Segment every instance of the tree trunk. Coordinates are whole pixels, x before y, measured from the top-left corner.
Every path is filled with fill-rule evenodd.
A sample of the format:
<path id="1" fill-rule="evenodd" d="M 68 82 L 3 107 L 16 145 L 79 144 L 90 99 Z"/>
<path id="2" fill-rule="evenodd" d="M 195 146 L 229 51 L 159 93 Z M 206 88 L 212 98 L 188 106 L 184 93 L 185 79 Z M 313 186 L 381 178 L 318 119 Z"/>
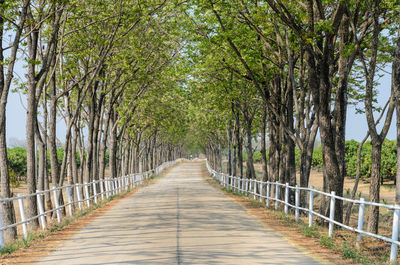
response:
<path id="1" fill-rule="evenodd" d="M 254 166 L 253 157 L 252 138 L 252 118 L 248 118 L 246 124 L 246 137 L 247 141 L 246 146 L 247 155 L 246 166 L 247 167 L 246 172 L 246 178 L 250 179 L 254 179 L 256 178 Z"/>
<path id="2" fill-rule="evenodd" d="M 396 119 L 397 141 L 397 164 L 396 179 L 395 177 L 396 183 L 396 191 L 395 200 L 396 204 L 400 205 L 400 26 L 398 30 L 398 35 L 396 43 L 396 48 L 392 65 L 392 81 L 393 89 L 395 94 L 396 106 Z M 398 22 L 400 25 L 400 18 Z"/>
<path id="3" fill-rule="evenodd" d="M 98 80 L 93 87 L 92 87 L 89 106 L 88 111 L 88 129 L 87 154 L 85 168 L 84 180 L 85 184 L 90 182 L 92 177 L 93 177 L 93 153 L 94 145 L 93 147 L 94 135 L 95 117 L 97 96 L 96 89 L 98 84 Z"/>
<path id="4" fill-rule="evenodd" d="M 1 194 L 2 198 L 8 198 L 12 197 L 10 189 L 10 178 L 9 174 L 7 161 L 6 128 L 6 108 L 7 96 L 5 99 L 2 94 L 0 108 L 0 163 L 1 185 Z M 2 217 L 2 225 L 8 225 L 12 224 L 16 222 L 14 209 L 12 201 L 6 201 L 4 204 L 0 204 Z M 17 235 L 16 227 L 12 227 L 14 228 L 7 229 L 5 234 L 6 236 L 6 240 L 9 241 L 16 239 Z"/>
<path id="5" fill-rule="evenodd" d="M 378 143 L 374 144 L 371 143 L 372 147 L 371 158 L 371 175 L 370 182 L 369 199 L 371 202 L 375 202 L 380 203 L 380 177 L 381 159 L 381 155 L 382 143 Z M 370 206 L 368 213 L 368 231 L 372 233 L 378 233 L 379 215 L 379 207 L 375 206 Z"/>
<path id="6" fill-rule="evenodd" d="M 116 114 L 113 110 L 110 115 L 111 115 L 110 125 L 111 125 L 110 135 L 109 162 L 110 174 L 111 178 L 116 178 L 117 176 L 117 139 L 115 121 L 116 123 Z"/>
<path id="7" fill-rule="evenodd" d="M 77 153 L 78 132 L 79 133 L 77 128 L 76 127 L 74 124 L 72 129 L 74 133 L 73 132 L 71 143 L 72 164 L 72 176 L 73 182 L 74 184 L 79 183 L 78 180 L 78 173 L 77 156 L 76 151 Z M 82 157 L 80 160 L 80 163 L 82 163 Z"/>
<path id="8" fill-rule="evenodd" d="M 38 146 L 39 152 L 38 150 L 39 159 L 38 178 L 38 190 L 43 191 L 44 189 L 46 172 L 47 168 L 46 159 L 46 151 L 45 144 L 41 139 L 39 130 L 37 127 L 36 138 L 36 142 Z M 45 198 L 41 197 L 42 203 L 43 206 L 44 204 L 44 199 Z"/>
<path id="9" fill-rule="evenodd" d="M 36 83 L 31 80 L 28 87 L 28 101 L 26 123 L 26 138 L 27 160 L 27 194 L 31 194 L 36 192 L 36 162 L 35 137 L 37 113 L 36 90 Z M 36 196 L 33 196 L 26 199 L 27 203 L 27 210 L 26 208 L 27 219 L 37 215 L 37 211 Z M 30 224 L 31 229 L 34 230 L 39 226 L 38 219 L 34 219 Z"/>
<path id="10" fill-rule="evenodd" d="M 262 111 L 262 118 L 261 137 L 261 155 L 263 166 L 263 181 L 265 181 L 265 182 L 269 180 L 268 175 L 268 168 L 267 163 L 268 163 L 267 159 L 266 146 L 266 128 L 267 124 L 266 117 L 267 116 L 265 102 Z"/>
<path id="11" fill-rule="evenodd" d="M 105 177 L 106 159 L 107 143 L 109 131 L 110 118 L 110 114 L 108 113 L 106 117 L 106 120 L 104 124 L 104 130 L 102 138 L 103 138 L 102 141 L 100 148 L 99 161 L 99 171 L 100 179 L 104 179 Z"/>
<path id="12" fill-rule="evenodd" d="M 229 176 L 232 176 L 232 123 L 230 119 L 227 125 L 228 150 L 228 159 L 227 168 L 227 172 Z"/>

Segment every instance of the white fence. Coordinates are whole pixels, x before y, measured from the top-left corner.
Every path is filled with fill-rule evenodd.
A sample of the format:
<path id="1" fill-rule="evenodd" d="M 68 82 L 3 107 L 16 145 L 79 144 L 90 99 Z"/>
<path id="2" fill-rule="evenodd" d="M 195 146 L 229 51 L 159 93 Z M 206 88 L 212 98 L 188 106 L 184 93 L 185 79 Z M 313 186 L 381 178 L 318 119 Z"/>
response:
<path id="1" fill-rule="evenodd" d="M 152 175 L 157 175 L 163 171 L 164 169 L 173 165 L 182 160 L 180 159 L 174 161 L 166 162 L 155 169 L 142 173 L 131 174 L 113 179 L 110 178 L 98 180 L 89 183 L 81 184 L 67 185 L 60 187 L 53 187 L 52 189 L 41 191 L 37 191 L 36 193 L 25 195 L 18 194 L 18 197 L 6 198 L 0 199 L 0 203 L 4 203 L 7 201 L 17 201 L 20 215 L 20 221 L 11 225 L 3 226 L 0 213 L 0 247 L 4 247 L 5 245 L 3 234 L 5 230 L 22 225 L 22 229 L 24 238 L 27 239 L 28 235 L 28 223 L 39 218 L 42 229 L 46 229 L 46 216 L 56 211 L 56 214 L 58 223 L 60 223 L 62 219 L 62 209 L 68 207 L 68 212 L 70 216 L 73 216 L 73 206 L 78 206 L 78 210 L 82 210 L 85 203 L 88 208 L 93 203 L 97 204 L 99 200 L 107 199 L 111 196 L 127 191 L 142 184 L 144 180 L 148 179 Z M 26 216 L 24 206 L 24 200 L 36 196 L 39 215 L 27 219 Z M 53 195 L 54 208 L 44 212 L 43 197 L 46 193 L 49 196 Z M 60 191 L 65 191 L 66 199 L 66 203 L 62 205 L 59 205 L 59 201 Z M 75 192 L 75 196 L 71 196 L 71 192 L 72 188 Z M 89 187 L 92 187 L 92 194 L 89 193 Z M 98 186 L 100 190 L 97 190 Z"/>
<path id="2" fill-rule="evenodd" d="M 273 201 L 275 210 L 278 210 L 279 204 L 283 204 L 285 214 L 288 214 L 290 208 L 294 209 L 296 222 L 299 220 L 300 210 L 308 214 L 308 221 L 310 228 L 313 224 L 313 217 L 317 216 L 329 222 L 329 237 L 333 236 L 334 225 L 336 225 L 357 233 L 357 242 L 361 242 L 363 234 L 369 236 L 391 243 L 390 261 L 395 262 L 397 258 L 397 248 L 400 244 L 399 240 L 399 227 L 400 205 L 390 205 L 365 201 L 362 197 L 360 200 L 353 200 L 335 195 L 335 192 L 327 193 L 314 189 L 312 186 L 308 187 L 290 186 L 288 183 L 284 184 L 277 182 L 266 182 L 253 179 L 240 178 L 215 171 L 210 166 L 207 160 L 207 169 L 212 176 L 219 181 L 221 185 L 235 191 L 248 195 L 252 194 L 255 201 L 258 197 L 261 201 L 264 199 L 268 208 Z M 392 234 L 391 238 L 385 236 L 372 233 L 363 230 L 365 206 L 376 206 L 385 208 L 393 212 Z M 334 220 L 335 208 L 335 200 L 340 200 L 359 205 L 358 222 L 357 227 L 348 226 Z M 314 198 L 317 194 L 325 196 L 330 200 L 330 212 L 328 217 L 315 211 L 314 206 Z M 307 201 L 308 207 L 300 207 L 300 191 L 308 192 Z M 290 190 L 294 191 L 294 205 L 289 202 L 289 196 Z M 281 190 L 284 190 L 284 200 L 279 199 Z M 272 190 L 274 190 L 274 194 L 272 197 Z M 265 194 L 262 193 L 266 190 Z"/>

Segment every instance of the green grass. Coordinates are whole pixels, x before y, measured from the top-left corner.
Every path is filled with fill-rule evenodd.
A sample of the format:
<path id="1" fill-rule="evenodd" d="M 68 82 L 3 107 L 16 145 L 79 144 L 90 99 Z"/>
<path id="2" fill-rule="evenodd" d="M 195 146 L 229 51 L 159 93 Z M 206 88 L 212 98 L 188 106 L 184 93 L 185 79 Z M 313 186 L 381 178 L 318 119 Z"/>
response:
<path id="1" fill-rule="evenodd" d="M 333 239 L 334 238 L 329 237 L 325 235 L 322 235 L 319 239 L 319 241 L 320 245 L 321 245 L 325 247 L 329 248 L 333 250 L 335 250 L 335 243 Z"/>
<path id="2" fill-rule="evenodd" d="M 264 207 L 264 203 L 259 201 L 251 200 L 250 203 L 252 206 L 252 207 L 257 208 L 262 208 Z"/>
<path id="3" fill-rule="evenodd" d="M 312 226 L 310 227 L 307 225 L 303 223 L 301 223 L 300 226 L 300 231 L 307 237 L 315 238 L 319 238 L 320 237 L 320 233 L 316 230 L 319 229 L 315 226 Z"/>

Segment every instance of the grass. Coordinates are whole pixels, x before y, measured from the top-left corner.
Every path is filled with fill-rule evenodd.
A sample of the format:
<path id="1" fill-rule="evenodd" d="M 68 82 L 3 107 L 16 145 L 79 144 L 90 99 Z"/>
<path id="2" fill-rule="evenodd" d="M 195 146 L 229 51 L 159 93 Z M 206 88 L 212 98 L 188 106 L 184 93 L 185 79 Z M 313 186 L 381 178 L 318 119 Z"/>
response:
<path id="1" fill-rule="evenodd" d="M 312 226 L 310 227 L 307 225 L 303 223 L 301 223 L 300 226 L 300 231 L 307 237 L 316 238 L 320 238 L 320 234 L 317 230 L 317 228 L 316 226 Z"/>
<path id="2" fill-rule="evenodd" d="M 329 237 L 325 235 L 322 235 L 319 239 L 319 244 L 324 247 L 326 247 L 330 249 L 335 249 L 335 243 L 333 239 L 334 238 Z"/>

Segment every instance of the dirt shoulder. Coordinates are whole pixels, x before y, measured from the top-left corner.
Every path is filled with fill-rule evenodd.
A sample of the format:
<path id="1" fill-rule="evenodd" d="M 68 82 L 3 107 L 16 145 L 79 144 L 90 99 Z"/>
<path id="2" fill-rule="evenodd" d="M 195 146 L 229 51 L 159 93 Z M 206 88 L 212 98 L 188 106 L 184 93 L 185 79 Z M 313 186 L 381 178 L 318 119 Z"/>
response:
<path id="1" fill-rule="evenodd" d="M 296 226 L 289 224 L 281 219 L 279 219 L 275 211 L 264 208 L 260 204 L 252 202 L 252 201 L 245 197 L 240 197 L 232 194 L 221 189 L 220 185 L 210 177 L 205 167 L 202 167 L 202 176 L 210 185 L 214 187 L 222 193 L 241 205 L 246 209 L 246 211 L 260 221 L 266 228 L 274 230 L 287 239 L 289 243 L 323 263 L 344 265 L 345 264 L 357 264 L 347 260 L 343 260 L 341 253 L 334 251 L 331 249 L 322 247 L 317 238 L 309 237 L 300 232 Z"/>
<path id="2" fill-rule="evenodd" d="M 116 198 L 108 202 L 103 206 L 92 211 L 86 215 L 71 223 L 65 226 L 61 229 L 41 239 L 36 240 L 27 247 L 21 248 L 10 254 L 7 254 L 0 256 L 0 264 L 4 265 L 13 264 L 31 264 L 43 257 L 48 255 L 53 251 L 62 246 L 65 241 L 73 236 L 77 232 L 79 231 L 96 218 L 103 215 L 122 200 L 136 193 L 143 186 L 139 186 L 131 191 Z M 159 178 L 163 176 L 169 172 L 172 168 L 168 168 L 159 176 L 149 181 L 145 185 L 151 185 L 157 182 Z M 49 233 L 49 230 L 43 233 Z M 44 232 L 36 232 L 39 234 Z"/>

